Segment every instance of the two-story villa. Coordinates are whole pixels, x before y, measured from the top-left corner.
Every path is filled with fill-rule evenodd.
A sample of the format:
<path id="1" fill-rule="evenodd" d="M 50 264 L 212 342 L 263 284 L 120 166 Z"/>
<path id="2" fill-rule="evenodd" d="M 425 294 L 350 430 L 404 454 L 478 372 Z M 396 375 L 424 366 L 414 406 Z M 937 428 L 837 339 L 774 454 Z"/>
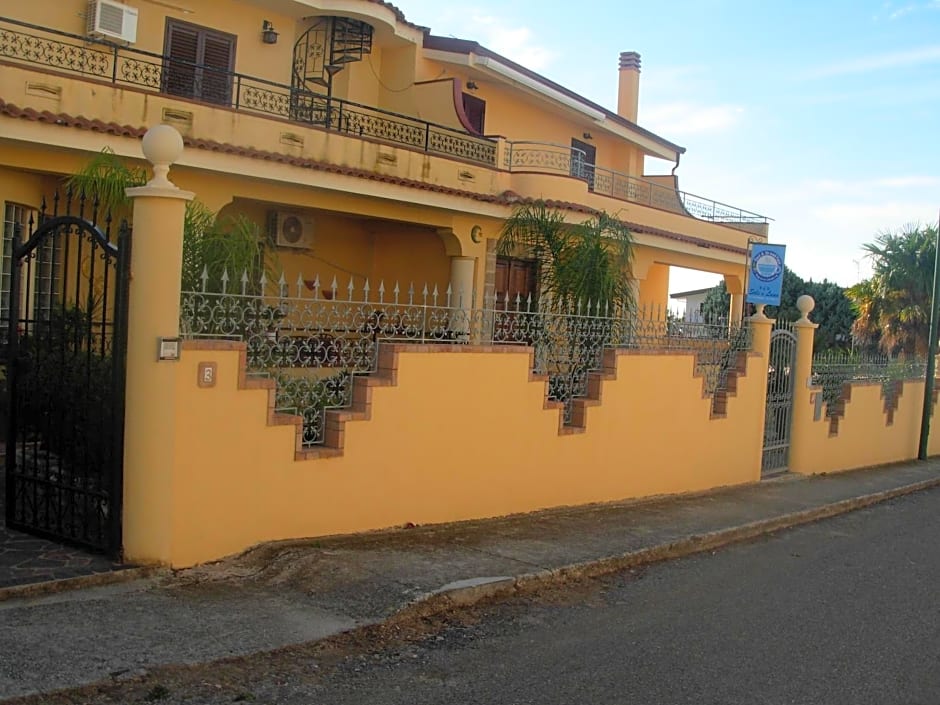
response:
<path id="1" fill-rule="evenodd" d="M 81 0 L 6 4 L 0 23 L 0 195 L 4 212 L 4 306 L 8 305 L 7 261 L 15 222 L 24 222 L 61 180 L 106 145 L 130 161 L 140 157 L 139 140 L 149 126 L 165 122 L 180 130 L 188 146 L 173 178 L 215 211 L 244 214 L 269 231 L 277 245 L 287 281 L 363 281 L 429 284 L 472 292 L 477 304 L 487 296 L 524 293 L 538 286 L 531 261 L 497 257 L 495 244 L 502 224 L 517 203 L 543 198 L 575 221 L 605 210 L 629 224 L 638 245 L 632 274 L 640 303 L 666 306 L 670 264 L 722 274 L 732 295 L 732 317 L 740 317 L 747 238 L 767 237 L 766 218 L 679 191 L 676 178 L 642 174 L 646 156 L 678 163 L 684 148 L 638 125 L 640 55 L 628 51 L 619 56 L 619 105 L 610 110 L 472 41 L 436 36 L 383 0 Z"/>

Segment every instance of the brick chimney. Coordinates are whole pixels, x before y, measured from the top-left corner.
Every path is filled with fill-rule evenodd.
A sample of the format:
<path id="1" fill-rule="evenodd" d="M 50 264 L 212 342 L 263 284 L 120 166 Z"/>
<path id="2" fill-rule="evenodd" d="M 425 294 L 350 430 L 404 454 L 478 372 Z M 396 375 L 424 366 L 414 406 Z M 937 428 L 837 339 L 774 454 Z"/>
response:
<path id="1" fill-rule="evenodd" d="M 635 123 L 638 115 L 639 83 L 641 59 L 637 52 L 630 51 L 620 53 L 619 64 L 619 82 L 617 114 Z"/>

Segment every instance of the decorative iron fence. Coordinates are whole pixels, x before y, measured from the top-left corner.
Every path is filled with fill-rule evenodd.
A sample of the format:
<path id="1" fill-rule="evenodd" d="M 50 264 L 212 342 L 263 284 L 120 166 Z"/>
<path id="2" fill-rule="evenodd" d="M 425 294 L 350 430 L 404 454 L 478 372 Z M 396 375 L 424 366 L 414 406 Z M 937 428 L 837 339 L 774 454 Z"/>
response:
<path id="1" fill-rule="evenodd" d="M 587 154 L 578 148 L 549 143 L 516 141 L 506 143 L 503 166 L 510 171 L 533 171 L 567 175 L 587 181 L 590 191 L 622 200 L 642 204 L 714 222 L 728 224 L 762 224 L 770 221 L 767 217 L 709 199 L 681 191 L 637 177 L 595 165 L 587 161 Z"/>
<path id="2" fill-rule="evenodd" d="M 884 355 L 876 355 L 847 352 L 828 352 L 814 356 L 812 370 L 812 384 L 822 387 L 822 401 L 826 408 L 826 416 L 832 416 L 842 396 L 845 384 L 856 382 L 881 382 L 885 399 L 891 403 L 898 392 L 898 381 L 924 379 L 926 372 L 926 361 L 914 358 L 894 358 Z"/>
<path id="3" fill-rule="evenodd" d="M 718 324 L 684 322 L 668 317 L 658 318 L 621 315 L 588 301 L 563 305 L 546 297 L 539 301 L 486 298 L 482 307 L 473 307 L 473 292 L 458 292 L 438 285 L 374 287 L 367 281 L 340 287 L 335 278 L 325 287 L 318 278 L 271 282 L 264 278 L 253 287 L 245 275 L 237 286 L 229 284 L 237 279 L 225 275 L 215 283 L 204 275 L 201 290 L 182 293 L 181 329 L 188 338 L 220 338 L 246 341 L 249 373 L 273 377 L 277 382 L 276 409 L 304 416 L 304 445 L 322 444 L 326 409 L 351 405 L 353 376 L 376 371 L 379 346 L 383 343 L 526 345 L 534 347 L 534 372 L 549 376 L 548 398 L 564 403 L 566 424 L 571 421 L 573 400 L 588 395 L 589 373 L 602 367 L 604 350 L 609 347 L 695 352 L 695 371 L 702 376 L 709 395 L 722 388 L 739 352 L 750 348 L 749 330 Z"/>
<path id="4" fill-rule="evenodd" d="M 118 85 L 127 85 L 231 108 L 237 111 L 265 114 L 360 137 L 368 137 L 403 145 L 425 152 L 452 156 L 490 166 L 496 163 L 496 141 L 434 123 L 234 72 L 230 72 L 104 41 L 49 29 L 0 16 L 0 57 L 68 72 Z"/>

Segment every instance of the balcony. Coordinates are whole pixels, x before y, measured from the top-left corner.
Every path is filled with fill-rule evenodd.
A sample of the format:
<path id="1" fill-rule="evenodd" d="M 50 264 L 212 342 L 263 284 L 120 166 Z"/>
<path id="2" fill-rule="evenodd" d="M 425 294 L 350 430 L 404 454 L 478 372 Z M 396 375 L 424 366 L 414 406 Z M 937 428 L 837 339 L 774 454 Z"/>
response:
<path id="1" fill-rule="evenodd" d="M 497 141 L 400 114 L 233 72 L 226 72 L 144 51 L 0 17 L 0 59 L 38 66 L 117 86 L 181 97 L 242 112 L 285 119 L 292 122 L 353 136 L 371 138 L 431 154 L 457 158 L 485 166 L 496 167 Z"/>
<path id="2" fill-rule="evenodd" d="M 765 234 L 770 218 L 716 201 L 678 190 L 675 186 L 673 177 L 655 177 L 672 183 L 658 183 L 650 178 L 641 178 L 589 163 L 584 152 L 576 148 L 551 143 L 527 141 L 507 141 L 503 153 L 503 168 L 511 172 L 553 174 L 568 176 L 587 182 L 589 191 L 612 198 L 655 208 L 759 234 Z"/>
<path id="3" fill-rule="evenodd" d="M 379 162 L 385 173 L 427 183 L 429 174 L 441 185 L 491 196 L 514 189 L 526 194 L 557 191 L 561 200 L 575 200 L 584 188 L 571 190 L 569 180 L 557 180 L 552 189 L 524 184 L 529 175 L 564 176 L 586 182 L 589 193 L 652 208 L 766 237 L 769 219 L 758 214 L 678 190 L 673 177 L 637 177 L 588 162 L 585 154 L 576 148 L 549 143 L 477 136 L 448 126 L 242 74 L 171 59 L 166 56 L 0 17 L 0 59 L 25 70 L 55 71 L 85 81 L 108 84 L 145 100 L 151 94 L 199 103 L 204 111 L 220 108 L 256 122 L 254 133 L 261 148 L 294 154 L 284 144 L 296 148 L 304 138 L 259 127 L 268 117 L 311 128 L 323 136 L 305 150 L 313 159 L 373 171 Z M 206 114 L 200 134 L 236 141 L 248 133 L 247 129 L 236 134 L 234 126 L 220 123 Z M 406 157 L 402 159 L 374 150 L 363 153 L 355 138 L 365 138 L 381 148 L 383 144 L 401 147 Z M 408 157 L 408 153 L 464 162 L 470 167 L 442 169 Z M 125 113 L 152 116 L 156 106 L 137 101 L 124 106 Z M 110 110 L 101 96 L 96 110 L 87 100 L 72 105 L 96 118 L 101 110 Z M 322 141 L 333 133 L 351 144 L 328 146 Z M 17 79 L 8 76 L 8 86 L 18 92 Z M 472 166 L 484 167 L 488 174 L 472 170 Z M 512 172 L 520 175 L 518 185 L 511 177 Z M 114 113 L 105 119 L 122 120 Z M 723 237 L 715 231 L 709 237 Z"/>

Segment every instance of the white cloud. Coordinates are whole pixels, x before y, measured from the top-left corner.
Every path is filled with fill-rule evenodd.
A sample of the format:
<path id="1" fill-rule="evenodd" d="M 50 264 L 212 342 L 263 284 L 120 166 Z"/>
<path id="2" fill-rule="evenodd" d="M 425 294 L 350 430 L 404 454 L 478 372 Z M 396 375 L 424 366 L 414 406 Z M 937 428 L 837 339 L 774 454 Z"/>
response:
<path id="1" fill-rule="evenodd" d="M 883 53 L 817 67 L 806 73 L 805 78 L 814 79 L 848 75 L 869 73 L 894 68 L 911 67 L 940 62 L 940 45 L 931 45 L 903 51 Z"/>
<path id="2" fill-rule="evenodd" d="M 653 64 L 648 69 L 644 67 L 642 82 L 644 91 L 654 91 L 655 95 L 672 96 L 679 94 L 684 94 L 695 88 L 699 88 L 709 80 L 709 68 L 706 64 L 662 65 Z"/>
<path id="3" fill-rule="evenodd" d="M 395 4 L 399 6 L 410 20 L 429 27 L 434 35 L 451 36 L 476 42 L 532 70 L 542 71 L 551 64 L 558 54 L 547 46 L 539 43 L 536 38 L 537 34 L 526 21 L 516 19 L 500 11 L 492 12 L 488 9 L 474 12 L 459 4 L 443 3 L 438 0 L 398 0 Z M 512 5 L 506 5 L 507 9 L 512 10 Z"/>
<path id="4" fill-rule="evenodd" d="M 780 174 L 756 172 L 755 167 L 714 172 L 714 167 L 701 167 L 692 159 L 679 168 L 680 188 L 767 215 L 774 219 L 770 226 L 770 241 L 787 244 L 787 264 L 803 278 L 817 280 L 828 279 L 846 287 L 871 273 L 861 248 L 864 243 L 873 241 L 879 232 L 898 229 L 910 223 L 936 223 L 938 217 L 937 192 L 940 187 L 940 177 L 921 173 L 890 172 L 864 179 L 808 178 L 798 181 L 779 179 Z M 682 281 L 690 288 L 697 288 L 689 281 Z"/>
<path id="5" fill-rule="evenodd" d="M 927 194 L 917 191 L 921 189 L 935 189 L 940 187 L 940 177 L 921 175 L 902 175 L 860 180 L 830 179 L 811 179 L 797 183 L 788 188 L 775 191 L 769 198 L 770 201 L 784 205 L 794 202 L 808 202 L 824 198 L 855 198 L 869 202 L 886 197 L 897 197 L 897 191 L 913 191 L 919 199 Z M 894 193 L 885 193 L 892 190 Z"/>
<path id="6" fill-rule="evenodd" d="M 534 41 L 534 32 L 526 26 L 513 26 L 505 19 L 487 15 L 472 15 L 466 25 L 466 35 L 473 38 L 482 45 L 532 70 L 541 71 L 550 65 L 555 56 L 554 52 Z"/>
<path id="7" fill-rule="evenodd" d="M 865 227 L 864 233 L 873 234 L 885 229 L 896 229 L 913 220 L 917 222 L 917 214 L 925 215 L 934 209 L 929 204 L 903 201 L 889 201 L 880 203 L 839 202 L 815 206 L 808 212 L 811 216 L 831 225 L 838 225 L 843 228 L 848 224 L 856 223 Z"/>
<path id="8" fill-rule="evenodd" d="M 685 136 L 695 134 L 721 132 L 736 126 L 740 121 L 745 111 L 743 107 L 729 104 L 713 105 L 705 105 L 689 102 L 673 102 L 644 107 L 640 116 L 643 125 L 649 129 L 668 138 Z"/>
<path id="9" fill-rule="evenodd" d="M 876 181 L 876 185 L 892 188 L 932 187 L 940 185 L 940 177 L 926 176 L 905 176 L 903 177 L 884 178 Z"/>
<path id="10" fill-rule="evenodd" d="M 920 12 L 940 9 L 940 0 L 926 0 L 920 2 L 916 1 L 897 6 L 892 2 L 885 2 L 882 7 L 884 14 L 875 13 L 872 17 L 873 22 L 877 22 L 886 17 L 888 21 L 895 21 Z"/>
<path id="11" fill-rule="evenodd" d="M 788 260 L 792 254 L 792 268 L 805 278 L 828 278 L 846 286 L 869 275 L 870 265 L 862 248 L 863 243 L 870 242 L 881 232 L 898 230 L 908 224 L 936 222 L 936 205 L 916 195 L 910 198 L 897 198 L 875 202 L 865 199 L 849 199 L 801 204 L 783 215 L 771 228 L 775 240 L 792 243 L 792 247 L 788 247 Z"/>
<path id="12" fill-rule="evenodd" d="M 914 13 L 924 10 L 940 9 L 940 0 L 929 0 L 925 2 L 918 3 L 916 2 L 905 5 L 891 12 L 888 16 L 889 20 L 895 20 Z"/>
<path id="13" fill-rule="evenodd" d="M 918 6 L 914 4 L 911 4 L 900 8 L 890 13 L 889 20 L 896 20 L 917 10 Z"/>

